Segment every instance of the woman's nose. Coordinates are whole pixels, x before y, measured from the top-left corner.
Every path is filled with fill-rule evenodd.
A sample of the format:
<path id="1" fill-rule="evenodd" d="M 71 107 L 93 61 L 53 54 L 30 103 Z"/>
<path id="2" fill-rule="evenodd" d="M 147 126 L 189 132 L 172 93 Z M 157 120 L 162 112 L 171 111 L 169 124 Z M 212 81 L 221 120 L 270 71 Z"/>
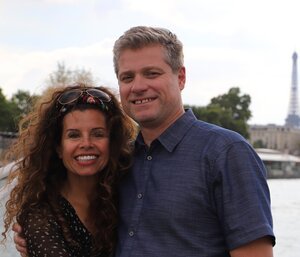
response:
<path id="1" fill-rule="evenodd" d="M 81 141 L 81 147 L 84 148 L 89 148 L 93 146 L 93 144 L 92 140 L 88 137 L 83 137 Z"/>

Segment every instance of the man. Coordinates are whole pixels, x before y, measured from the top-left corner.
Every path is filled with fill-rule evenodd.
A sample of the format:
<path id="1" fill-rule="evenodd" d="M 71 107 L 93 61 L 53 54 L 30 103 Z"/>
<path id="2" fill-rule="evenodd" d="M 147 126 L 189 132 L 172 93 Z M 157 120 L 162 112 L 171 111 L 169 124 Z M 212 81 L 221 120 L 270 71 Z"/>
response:
<path id="1" fill-rule="evenodd" d="M 184 66 L 182 45 L 175 35 L 166 29 L 147 27 L 134 27 L 125 32 L 114 44 L 114 66 L 119 84 L 121 100 L 125 112 L 140 125 L 140 133 L 135 143 L 134 162 L 132 170 L 122 182 L 120 189 L 120 224 L 118 230 L 118 243 L 115 256 L 120 257 L 226 257 L 273 257 L 272 246 L 276 243 L 272 228 L 272 219 L 270 207 L 270 198 L 263 164 L 251 146 L 237 133 L 197 120 L 191 110 L 184 110 L 181 97 L 181 92 L 185 86 L 186 75 Z"/>

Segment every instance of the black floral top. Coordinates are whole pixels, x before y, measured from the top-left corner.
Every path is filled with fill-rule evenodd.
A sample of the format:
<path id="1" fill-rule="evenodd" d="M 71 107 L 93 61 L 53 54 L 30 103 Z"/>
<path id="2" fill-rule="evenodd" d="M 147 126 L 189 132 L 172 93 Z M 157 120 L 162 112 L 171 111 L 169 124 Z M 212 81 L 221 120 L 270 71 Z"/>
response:
<path id="1" fill-rule="evenodd" d="M 70 226 L 70 231 L 73 238 L 81 247 L 70 246 L 63 236 L 62 229 L 54 215 L 50 214 L 46 225 L 42 217 L 42 213 L 38 210 L 34 213 L 28 214 L 23 226 L 24 235 L 26 240 L 29 257 L 91 257 L 92 241 L 92 235 L 85 227 L 77 215 L 75 210 L 69 202 L 65 198 L 61 197 L 59 202 L 66 220 Z M 109 257 L 110 255 L 106 253 L 100 253 L 94 257 Z"/>

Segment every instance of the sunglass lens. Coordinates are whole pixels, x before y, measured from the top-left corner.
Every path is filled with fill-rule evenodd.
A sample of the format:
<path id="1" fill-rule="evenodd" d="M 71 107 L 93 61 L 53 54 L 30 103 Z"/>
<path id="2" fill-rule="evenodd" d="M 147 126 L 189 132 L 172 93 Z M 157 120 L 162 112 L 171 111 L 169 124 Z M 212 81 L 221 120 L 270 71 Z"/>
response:
<path id="1" fill-rule="evenodd" d="M 102 101 L 107 102 L 108 102 L 112 99 L 111 98 L 109 95 L 102 91 L 97 89 L 88 89 L 86 92 L 92 96 L 97 98 Z"/>
<path id="2" fill-rule="evenodd" d="M 66 104 L 72 103 L 73 102 L 77 100 L 80 96 L 82 91 L 80 90 L 71 90 L 69 91 L 68 91 L 64 93 L 59 97 L 58 102 L 63 105 Z"/>

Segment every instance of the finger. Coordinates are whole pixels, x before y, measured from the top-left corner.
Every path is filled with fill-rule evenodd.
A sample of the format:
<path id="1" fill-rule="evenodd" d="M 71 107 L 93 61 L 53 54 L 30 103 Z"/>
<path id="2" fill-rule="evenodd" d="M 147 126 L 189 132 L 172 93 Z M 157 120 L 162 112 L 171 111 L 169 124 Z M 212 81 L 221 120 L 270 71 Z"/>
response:
<path id="1" fill-rule="evenodd" d="M 26 248 L 22 247 L 18 245 L 16 245 L 16 250 L 20 253 L 22 257 L 27 257 L 28 255 L 27 256 L 27 252 Z"/>
<path id="2" fill-rule="evenodd" d="M 21 248 L 26 248 L 26 240 L 24 238 L 20 237 L 20 235 L 16 233 L 15 233 L 13 237 L 13 240 L 16 245 L 17 246 Z"/>
<path id="3" fill-rule="evenodd" d="M 22 232 L 22 228 L 18 223 L 14 223 L 12 227 L 12 230 L 16 233 L 21 233 Z"/>

